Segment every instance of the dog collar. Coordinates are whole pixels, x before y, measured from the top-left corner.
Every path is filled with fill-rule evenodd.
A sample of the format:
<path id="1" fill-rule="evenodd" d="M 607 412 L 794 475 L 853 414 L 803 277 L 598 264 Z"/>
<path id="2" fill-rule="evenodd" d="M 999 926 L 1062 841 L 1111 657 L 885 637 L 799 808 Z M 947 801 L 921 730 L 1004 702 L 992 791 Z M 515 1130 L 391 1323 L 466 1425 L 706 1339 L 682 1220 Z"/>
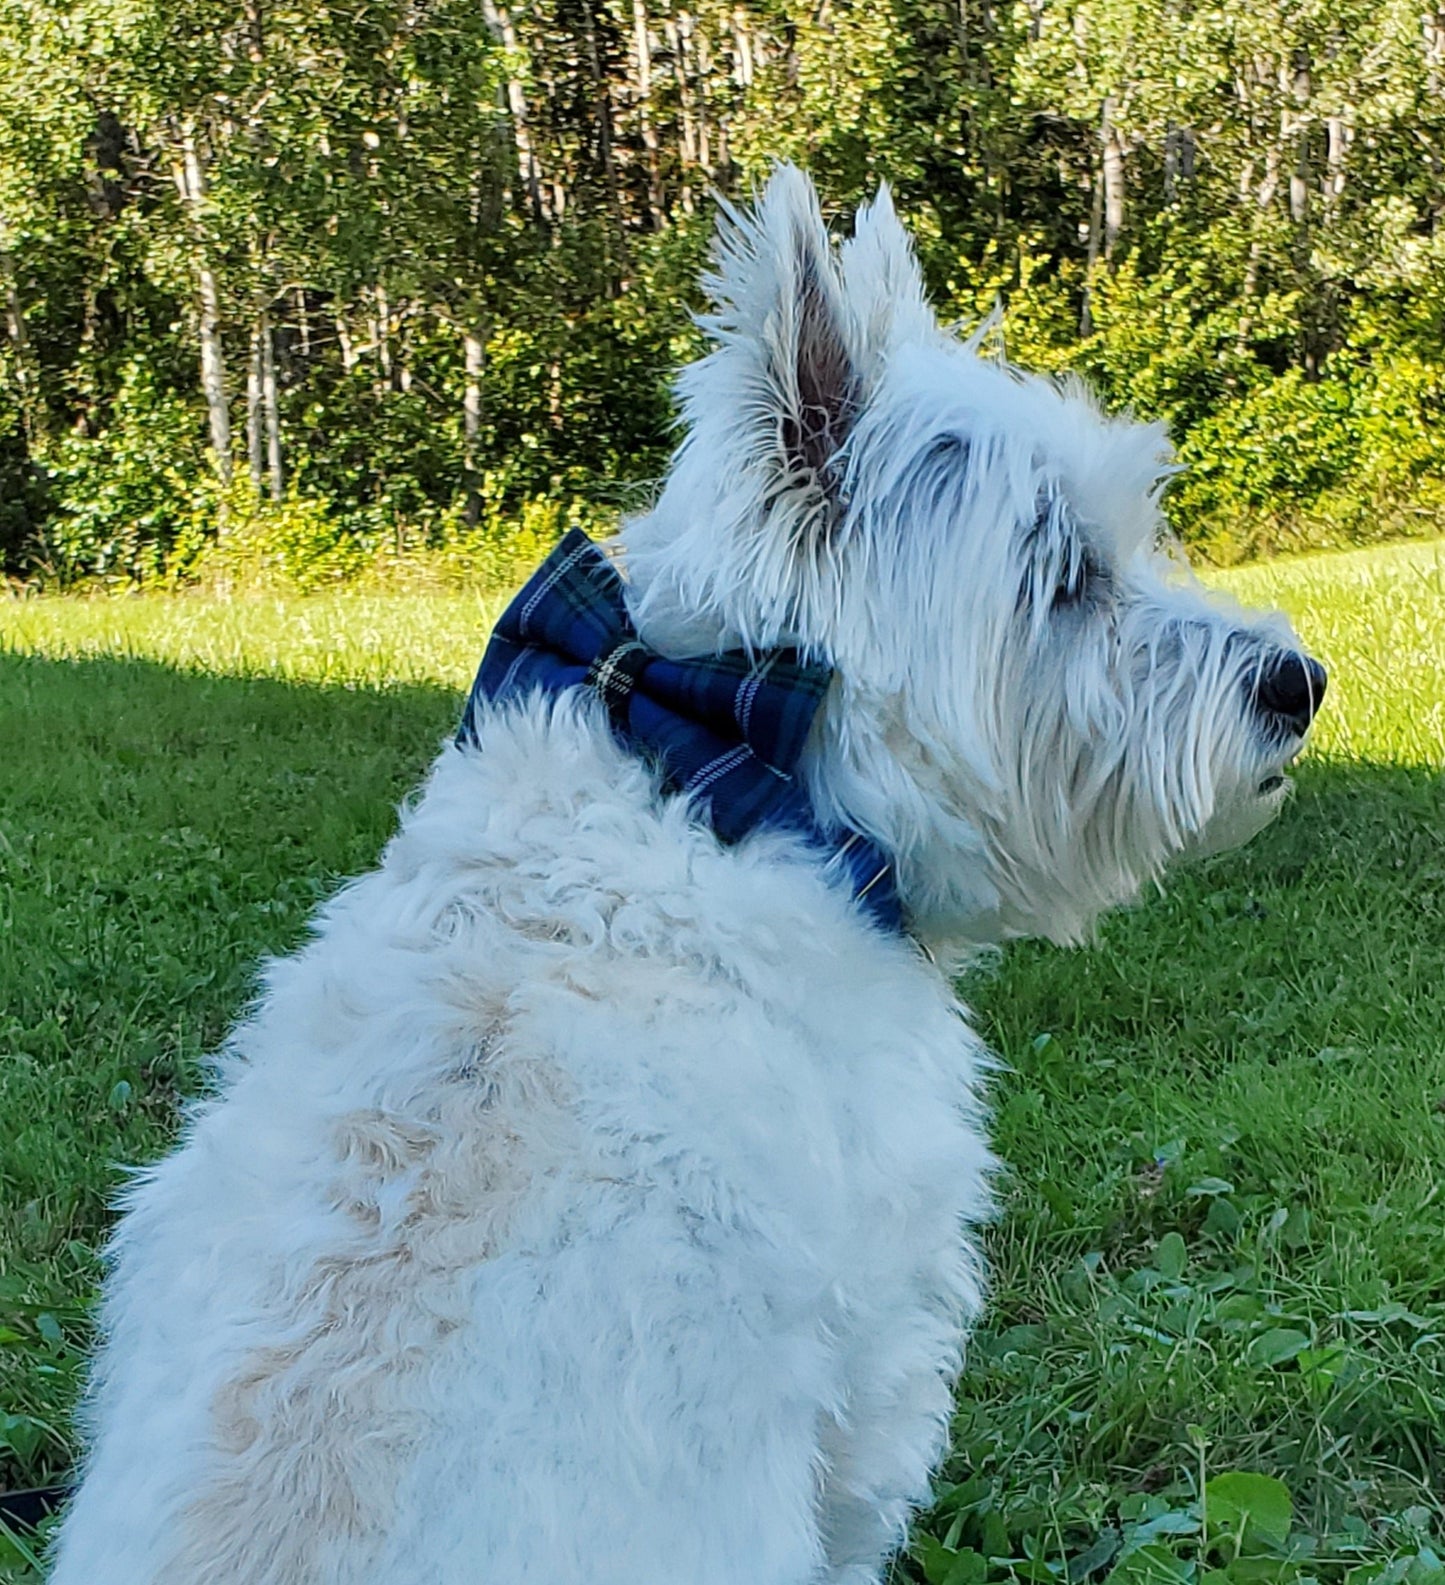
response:
<path id="1" fill-rule="evenodd" d="M 693 798 L 722 842 L 733 843 L 752 830 L 770 827 L 797 831 L 824 855 L 824 869 L 846 882 L 861 906 L 880 926 L 901 932 L 902 912 L 892 863 L 877 845 L 857 831 L 824 831 L 796 774 L 803 747 L 832 675 L 831 667 L 805 662 L 795 650 L 778 650 L 752 657 L 740 651 L 676 661 L 663 656 L 641 643 L 626 608 L 623 581 L 611 563 L 583 532 L 573 529 L 563 538 L 503 613 L 488 643 L 456 736 L 459 746 L 478 746 L 480 715 L 486 704 L 585 686 L 604 702 L 616 737 L 630 750 L 657 763 L 670 790 Z"/>

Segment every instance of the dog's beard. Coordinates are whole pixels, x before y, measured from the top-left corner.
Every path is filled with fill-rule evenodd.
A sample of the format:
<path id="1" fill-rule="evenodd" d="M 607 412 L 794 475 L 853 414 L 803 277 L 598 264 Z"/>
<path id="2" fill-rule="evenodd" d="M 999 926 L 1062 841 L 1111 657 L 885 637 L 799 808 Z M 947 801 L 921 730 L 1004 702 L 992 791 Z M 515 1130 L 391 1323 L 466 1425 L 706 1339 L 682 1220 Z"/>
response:
<path id="1" fill-rule="evenodd" d="M 1221 640 L 1217 649 L 1180 664 L 1125 674 L 1098 669 L 1088 690 L 1080 692 L 1077 667 L 1085 663 L 1081 651 L 1042 658 L 1035 649 L 1028 664 L 1011 668 L 1016 694 L 1000 717 L 1028 723 L 1028 732 L 1005 746 L 1013 757 L 1013 793 L 995 803 L 984 827 L 1006 935 L 1041 935 L 1066 944 L 1086 939 L 1097 916 L 1134 899 L 1173 865 L 1224 852 L 1252 840 L 1276 817 L 1290 793 L 1283 771 L 1297 745 L 1274 742 L 1248 705 L 1242 666 Z M 1054 708 L 1040 709 L 1039 678 L 1052 674 Z M 1075 699 L 1089 698 L 1093 705 L 1071 712 L 1063 702 L 1072 679 Z M 1029 680 L 1030 694 L 1016 692 L 1021 679 Z"/>
<path id="2" fill-rule="evenodd" d="M 1276 818 L 1290 794 L 1293 785 L 1281 776 L 1267 779 L 1274 785 L 1259 784 L 1253 791 L 1242 790 L 1215 810 L 1200 832 L 1182 849 L 1181 858 L 1201 859 L 1215 856 L 1246 844 L 1259 834 Z"/>

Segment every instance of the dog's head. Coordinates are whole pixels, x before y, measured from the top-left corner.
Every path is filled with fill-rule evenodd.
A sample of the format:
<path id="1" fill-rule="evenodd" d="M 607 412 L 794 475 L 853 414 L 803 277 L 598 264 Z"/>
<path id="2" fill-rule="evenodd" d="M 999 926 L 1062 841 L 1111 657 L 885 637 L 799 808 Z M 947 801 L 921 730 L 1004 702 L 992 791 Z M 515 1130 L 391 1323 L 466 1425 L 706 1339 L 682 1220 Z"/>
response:
<path id="1" fill-rule="evenodd" d="M 915 259 L 885 190 L 858 216 L 853 238 L 833 250 L 807 177 L 783 166 L 750 213 L 726 212 L 711 289 L 714 350 L 680 377 L 687 433 L 654 511 L 628 525 L 624 540 L 636 614 L 649 641 L 675 653 L 796 643 L 833 663 L 838 679 L 822 715 L 808 768 L 819 813 L 866 831 L 896 855 L 904 900 L 925 933 L 976 940 L 1024 933 L 1075 941 L 1101 910 L 1127 899 L 1176 856 L 1245 841 L 1272 818 L 1285 796 L 1284 770 L 1301 746 L 1326 683 L 1281 616 L 1247 613 L 1204 591 L 1163 543 L 1158 494 L 1172 468 L 1162 428 L 1103 417 L 1081 389 L 1016 372 L 942 331 L 927 304 Z"/>

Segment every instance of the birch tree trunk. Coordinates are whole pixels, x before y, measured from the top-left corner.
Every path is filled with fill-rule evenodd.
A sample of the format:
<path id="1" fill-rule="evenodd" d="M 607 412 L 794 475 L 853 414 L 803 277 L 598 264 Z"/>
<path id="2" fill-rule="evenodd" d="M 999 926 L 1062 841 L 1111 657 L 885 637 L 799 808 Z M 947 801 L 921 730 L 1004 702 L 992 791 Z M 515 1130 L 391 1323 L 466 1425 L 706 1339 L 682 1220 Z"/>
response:
<path id="1" fill-rule="evenodd" d="M 696 134 L 696 161 L 710 181 L 714 175 L 707 95 L 710 60 L 704 36 L 691 12 L 681 11 L 678 18 L 678 37 L 684 60 L 689 60 L 693 69 L 689 73 L 693 83 L 692 97 Z"/>
<path id="2" fill-rule="evenodd" d="M 271 499 L 277 503 L 284 498 L 285 484 L 275 354 L 274 328 L 268 311 L 263 311 L 260 322 L 260 354 L 261 400 L 265 423 L 267 467 Z"/>
<path id="3" fill-rule="evenodd" d="M 393 371 L 390 335 L 391 310 L 385 285 L 378 283 L 373 292 L 375 310 L 371 320 L 371 340 L 376 351 L 382 383 L 377 387 L 377 395 L 383 395 L 384 391 L 393 387 Z"/>
<path id="4" fill-rule="evenodd" d="M 1343 194 L 1346 182 L 1345 171 L 1345 160 L 1351 134 L 1345 118 L 1339 115 L 1331 115 L 1326 122 L 1326 168 L 1324 188 L 1325 209 L 1332 212 Z"/>
<path id="5" fill-rule="evenodd" d="M 1124 147 L 1115 122 L 1116 101 L 1108 96 L 1103 103 L 1101 118 L 1101 180 L 1104 216 L 1103 253 L 1106 263 L 1111 263 L 1116 242 L 1123 228 L 1125 209 Z"/>
<path id="6" fill-rule="evenodd" d="M 220 297 L 216 275 L 209 262 L 209 251 L 205 230 L 206 185 L 194 127 L 190 122 L 182 128 L 179 157 L 175 164 L 174 175 L 188 222 L 196 275 L 201 384 L 207 408 L 211 447 L 217 475 L 224 489 L 232 479 L 231 433 L 221 326 Z M 220 526 L 224 526 L 224 507 Z"/>
<path id="7" fill-rule="evenodd" d="M 673 18 L 667 18 L 663 25 L 671 56 L 678 95 L 679 115 L 679 162 L 683 172 L 680 188 L 680 201 L 685 212 L 691 214 L 695 207 L 692 185 L 687 176 L 688 171 L 698 167 L 698 149 L 693 86 L 690 80 L 684 43 L 678 24 Z"/>
<path id="8" fill-rule="evenodd" d="M 1112 95 L 1102 101 L 1099 123 L 1099 158 L 1094 177 L 1087 245 L 1086 273 L 1080 313 L 1080 335 L 1087 336 L 1093 332 L 1092 296 L 1094 278 L 1101 257 L 1110 266 L 1115 246 L 1123 227 L 1125 196 L 1123 143 L 1114 121 L 1116 102 Z"/>
<path id="9" fill-rule="evenodd" d="M 1289 191 L 1291 219 L 1298 228 L 1303 228 L 1308 220 L 1308 197 L 1310 172 L 1307 141 L 1301 136 L 1298 162 L 1290 177 Z"/>
<path id="10" fill-rule="evenodd" d="M 250 481 L 258 500 L 263 488 L 265 468 L 264 457 L 264 428 L 262 412 L 262 371 L 261 338 L 259 324 L 253 323 L 251 330 L 247 366 L 246 421 L 247 452 Z"/>
<path id="11" fill-rule="evenodd" d="M 310 318 L 305 287 L 297 286 L 294 290 L 295 312 L 295 321 L 299 337 L 300 356 L 303 363 L 309 363 L 311 356 Z"/>
<path id="12" fill-rule="evenodd" d="M 754 63 L 752 43 L 749 33 L 747 11 L 741 7 L 735 7 L 730 15 L 730 25 L 733 39 L 734 67 L 735 80 L 742 89 L 751 88 L 754 79 Z"/>
<path id="13" fill-rule="evenodd" d="M 338 345 L 341 353 L 343 371 L 349 374 L 355 369 L 358 361 L 358 353 L 352 336 L 345 305 L 338 305 L 334 312 L 334 321 L 336 328 Z"/>
<path id="14" fill-rule="evenodd" d="M 1292 80 L 1281 84 L 1299 109 L 1293 116 L 1289 113 L 1287 96 L 1281 116 L 1281 143 L 1293 138 L 1295 145 L 1295 161 L 1289 177 L 1289 207 L 1293 224 L 1302 231 L 1309 219 L 1308 204 L 1311 177 L 1310 144 L 1311 117 L 1309 107 L 1313 88 L 1311 71 L 1307 58 L 1296 58 Z M 1308 247 L 1307 239 L 1300 237 L 1297 245 L 1302 250 Z"/>
<path id="15" fill-rule="evenodd" d="M 1091 209 L 1087 244 L 1086 267 L 1080 315 L 1080 336 L 1087 337 L 1093 333 L 1092 300 L 1093 280 L 1100 256 L 1104 209 L 1104 181 L 1101 155 L 1100 162 L 1095 171 L 1092 187 Z"/>
<path id="16" fill-rule="evenodd" d="M 654 231 L 661 229 L 664 222 L 664 201 L 660 164 L 660 147 L 652 112 L 652 71 L 650 29 L 645 0 L 633 0 L 634 44 L 637 74 L 639 128 L 643 144 L 647 166 L 647 202 L 649 226 Z"/>
<path id="17" fill-rule="evenodd" d="M 525 89 L 509 65 L 505 91 L 517 150 L 519 175 L 536 219 L 541 221 L 547 218 L 541 168 L 536 156 Z M 487 25 L 514 61 L 519 53 L 517 33 L 509 10 L 497 0 L 482 0 L 482 13 Z"/>
<path id="18" fill-rule="evenodd" d="M 13 255 L 0 243 L 0 281 L 3 285 L 6 331 L 11 342 L 22 423 L 27 446 L 31 447 L 44 438 L 47 426 L 43 405 L 40 399 L 39 372 L 30 342 L 19 292 Z"/>
<path id="19" fill-rule="evenodd" d="M 478 449 L 483 415 L 483 379 L 485 367 L 485 343 L 480 325 L 464 330 L 465 380 L 463 401 L 464 447 L 464 474 L 466 489 L 463 516 L 468 529 L 475 529 L 480 520 L 482 506 Z"/>
<path id="20" fill-rule="evenodd" d="M 211 444 L 218 476 L 223 486 L 229 486 L 232 477 L 231 432 L 220 321 L 219 294 L 215 274 L 204 262 L 198 266 L 198 288 L 199 304 L 198 333 L 200 344 L 202 384 L 207 407 Z"/>

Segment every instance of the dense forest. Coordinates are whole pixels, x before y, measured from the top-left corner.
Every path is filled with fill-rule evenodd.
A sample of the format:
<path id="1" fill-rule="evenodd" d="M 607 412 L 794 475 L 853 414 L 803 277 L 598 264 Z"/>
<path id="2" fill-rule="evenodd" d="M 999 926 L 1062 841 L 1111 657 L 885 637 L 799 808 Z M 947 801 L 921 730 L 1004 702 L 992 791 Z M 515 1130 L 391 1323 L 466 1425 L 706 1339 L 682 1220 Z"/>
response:
<path id="1" fill-rule="evenodd" d="M 696 348 L 694 279 L 706 251 L 713 192 L 744 193 L 778 155 L 807 163 L 839 219 L 882 178 L 893 183 L 944 316 L 975 323 L 1001 302 L 1004 320 L 986 339 L 1021 365 L 1083 372 L 1111 405 L 1168 420 L 1191 470 L 1170 489 L 1170 512 L 1183 535 L 1212 556 L 1429 530 L 1445 522 L 1445 11 L 1418 0 L 753 0 L 0 0 L 0 544 L 12 578 L 142 580 L 184 576 L 218 539 L 268 534 L 329 575 L 387 549 L 604 516 L 644 494 L 671 442 L 667 371 Z"/>

